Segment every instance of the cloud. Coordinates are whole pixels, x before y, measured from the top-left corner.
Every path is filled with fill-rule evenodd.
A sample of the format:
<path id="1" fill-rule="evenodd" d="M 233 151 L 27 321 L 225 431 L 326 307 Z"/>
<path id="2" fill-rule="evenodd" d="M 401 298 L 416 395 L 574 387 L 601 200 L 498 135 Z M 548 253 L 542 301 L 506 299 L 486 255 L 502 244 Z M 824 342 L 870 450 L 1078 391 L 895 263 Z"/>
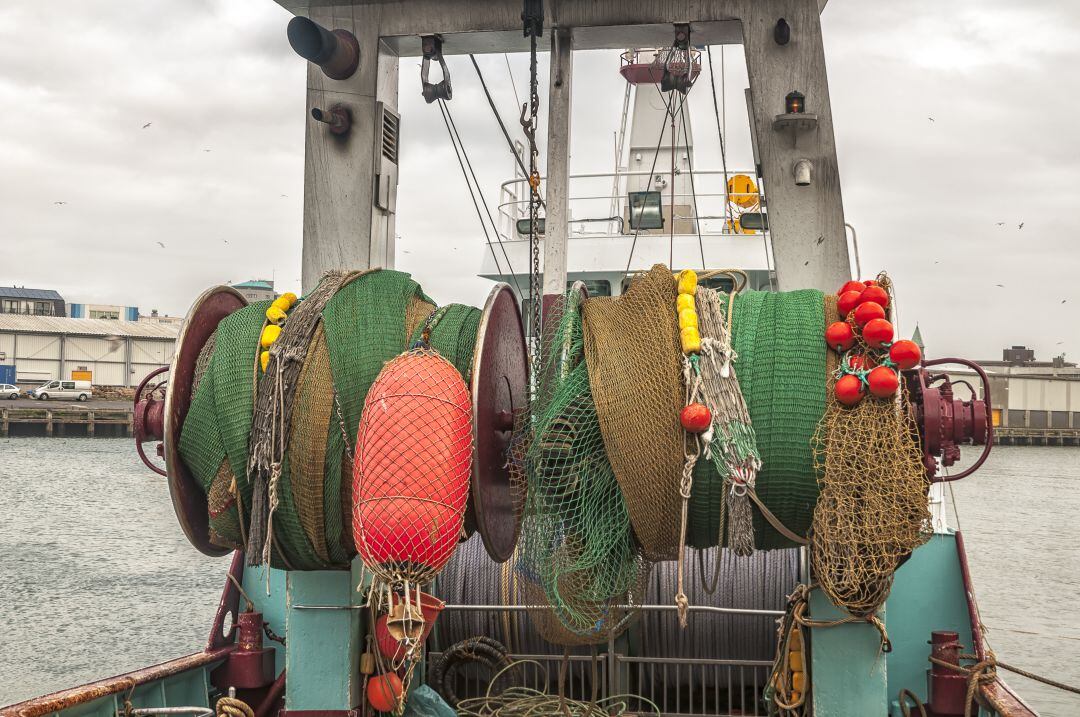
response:
<path id="1" fill-rule="evenodd" d="M 288 14 L 269 0 L 146 0 L 121 6 L 107 0 L 8 0 L 0 5 L 0 200 L 0 243 L 7 251 L 0 282 L 58 288 L 69 300 L 122 303 L 180 314 L 207 285 L 273 275 L 284 289 L 298 287 L 302 224 L 305 68 L 284 39 Z M 846 217 L 858 230 L 864 274 L 887 268 L 899 284 L 902 332 L 919 323 L 932 353 L 993 357 L 1004 344 L 1028 343 L 1044 358 L 1061 348 L 1080 353 L 1080 339 L 1069 308 L 1078 303 L 1075 217 L 1080 141 L 1072 125 L 1080 110 L 1072 69 L 1080 65 L 1080 7 L 1046 0 L 1018 5 L 1001 0 L 895 3 L 831 0 L 822 18 Z M 487 248 L 439 112 L 420 98 L 417 59 L 401 61 L 402 165 L 397 222 L 397 266 L 413 273 L 439 302 L 481 303 L 490 283 L 475 277 Z M 624 89 L 615 52 L 578 52 L 575 57 L 572 172 L 610 171 Z M 452 57 L 453 115 L 493 212 L 500 183 L 513 176 L 513 162 L 467 58 Z M 740 47 L 712 53 L 718 76 L 722 65 L 728 167 L 746 169 L 753 163 L 743 91 L 747 81 Z M 521 139 L 516 99 L 527 97 L 527 57 L 491 55 L 478 60 L 513 139 Z M 719 140 L 705 80 L 690 94 L 696 168 L 720 166 Z M 547 54 L 541 55 L 540 94 L 546 108 Z"/>

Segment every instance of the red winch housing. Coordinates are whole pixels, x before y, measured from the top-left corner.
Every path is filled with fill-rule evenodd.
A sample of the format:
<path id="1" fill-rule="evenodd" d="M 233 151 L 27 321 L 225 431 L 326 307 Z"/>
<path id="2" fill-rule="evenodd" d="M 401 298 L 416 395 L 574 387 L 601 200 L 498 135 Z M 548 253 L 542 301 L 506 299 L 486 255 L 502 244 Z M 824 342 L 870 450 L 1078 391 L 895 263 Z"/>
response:
<path id="1" fill-rule="evenodd" d="M 968 476 L 980 467 L 988 456 L 993 442 L 989 380 L 984 370 L 974 362 L 957 358 L 943 358 L 923 362 L 922 366 L 904 373 L 923 449 L 923 462 L 929 479 L 933 482 L 949 482 Z M 928 371 L 931 366 L 954 364 L 970 367 L 982 380 L 982 399 L 973 398 L 978 394 L 966 380 L 954 381 L 945 373 Z M 939 467 L 953 466 L 960 457 L 961 444 L 984 445 L 983 453 L 969 468 L 952 475 L 938 475 Z M 973 397 L 967 401 L 954 397 L 954 385 L 965 385 Z"/>

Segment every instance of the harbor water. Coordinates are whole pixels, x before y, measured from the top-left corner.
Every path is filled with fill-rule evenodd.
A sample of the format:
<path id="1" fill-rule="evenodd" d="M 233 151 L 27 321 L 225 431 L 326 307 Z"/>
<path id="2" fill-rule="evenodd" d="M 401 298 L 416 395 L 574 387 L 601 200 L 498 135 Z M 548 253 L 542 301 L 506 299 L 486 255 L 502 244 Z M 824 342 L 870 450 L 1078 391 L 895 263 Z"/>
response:
<path id="1" fill-rule="evenodd" d="M 186 541 L 174 517 L 165 480 L 143 467 L 127 439 L 0 438 L 0 705 L 138 668 L 202 649 L 225 580 L 228 558 L 212 559 L 199 554 Z M 1076 584 L 1080 574 L 1080 548 L 1070 529 L 1080 512 L 1080 448 L 999 447 L 982 471 L 954 486 L 960 525 L 964 534 L 983 620 L 990 630 L 988 640 L 1001 660 L 1072 684 L 1080 683 L 1080 626 L 1075 615 Z M 1006 673 L 1007 682 L 1045 717 L 1080 715 L 1080 698 Z M 950 506 L 950 525 L 957 523 Z"/>

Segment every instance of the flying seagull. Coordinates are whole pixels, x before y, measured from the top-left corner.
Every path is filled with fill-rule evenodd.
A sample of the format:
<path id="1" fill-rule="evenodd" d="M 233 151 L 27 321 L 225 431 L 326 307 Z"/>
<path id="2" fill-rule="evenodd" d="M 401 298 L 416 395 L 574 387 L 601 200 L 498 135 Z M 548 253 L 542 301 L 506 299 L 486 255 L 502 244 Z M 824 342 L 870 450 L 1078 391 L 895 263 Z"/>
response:
<path id="1" fill-rule="evenodd" d="M 928 116 L 928 120 L 932 123 L 936 122 L 935 121 L 934 117 Z"/>
<path id="2" fill-rule="evenodd" d="M 1005 222 L 1001 221 L 1000 222 L 996 222 L 996 225 L 999 226 L 1004 226 Z"/>
<path id="3" fill-rule="evenodd" d="M 820 245 L 824 240 L 824 236 L 822 235 L 820 235 L 817 239 L 816 241 L 817 245 Z"/>
<path id="4" fill-rule="evenodd" d="M 68 202 L 64 201 L 54 201 L 54 205 L 64 205 Z"/>
<path id="5" fill-rule="evenodd" d="M 994 285 L 1000 288 L 1005 288 L 1004 285 L 999 283 L 999 284 Z"/>
<path id="6" fill-rule="evenodd" d="M 1018 228 L 1020 230 L 1022 230 L 1024 226 L 1024 222 L 1020 222 Z"/>
<path id="7" fill-rule="evenodd" d="M 142 129 L 145 129 L 150 127 L 152 123 L 153 122 L 148 122 L 142 126 Z"/>
<path id="8" fill-rule="evenodd" d="M 165 248 L 165 244 L 160 241 L 155 242 L 162 248 Z"/>
<path id="9" fill-rule="evenodd" d="M 211 152 L 213 150 L 209 149 L 203 149 L 204 152 L 207 153 Z"/>
<path id="10" fill-rule="evenodd" d="M 1064 299 L 1059 303 L 1064 304 L 1067 302 L 1067 299 Z"/>

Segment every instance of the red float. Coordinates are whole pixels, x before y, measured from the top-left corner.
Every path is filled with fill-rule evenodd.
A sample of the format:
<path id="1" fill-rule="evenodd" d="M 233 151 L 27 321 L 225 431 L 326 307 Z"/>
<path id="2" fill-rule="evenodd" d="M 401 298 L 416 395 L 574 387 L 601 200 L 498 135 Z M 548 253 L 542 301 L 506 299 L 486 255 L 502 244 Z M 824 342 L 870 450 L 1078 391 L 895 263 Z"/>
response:
<path id="1" fill-rule="evenodd" d="M 385 366 L 368 392 L 357 436 L 353 475 L 353 537 L 358 552 L 365 565 L 377 575 L 391 582 L 406 580 L 425 582 L 442 568 L 454 550 L 460 534 L 468 498 L 473 446 L 469 392 L 456 368 L 433 350 L 418 349 L 400 355 Z"/>
<path id="2" fill-rule="evenodd" d="M 908 340 L 899 340 L 892 344 L 889 354 L 891 361 L 896 364 L 900 370 L 909 370 L 919 364 L 921 360 L 921 351 L 918 345 L 912 341 Z"/>
<path id="3" fill-rule="evenodd" d="M 861 328 L 874 319 L 884 319 L 886 315 L 883 307 L 876 303 L 870 302 L 860 304 L 855 308 L 854 315 L 855 323 Z"/>
<path id="4" fill-rule="evenodd" d="M 839 295 L 837 301 L 837 307 L 838 311 L 842 317 L 846 318 L 849 313 L 858 305 L 861 293 L 857 291 L 846 291 Z"/>
<path id="5" fill-rule="evenodd" d="M 882 318 L 876 318 L 867 322 L 863 328 L 863 337 L 868 346 L 872 348 L 879 349 L 892 341 L 894 334 L 894 329 L 892 324 L 888 321 Z"/>
<path id="6" fill-rule="evenodd" d="M 855 338 L 854 333 L 850 325 L 845 322 L 835 322 L 826 327 L 825 336 L 827 345 L 838 352 L 843 352 L 853 347 L 855 343 Z"/>
<path id="7" fill-rule="evenodd" d="M 880 366 L 870 371 L 867 377 L 870 392 L 875 396 L 881 398 L 887 398 L 895 394 L 899 385 L 899 378 L 897 372 L 890 367 Z"/>
<path id="8" fill-rule="evenodd" d="M 860 292 L 865 289 L 866 285 L 859 281 L 852 280 L 845 283 L 837 293 L 839 296 L 847 292 L 852 291 Z"/>
<path id="9" fill-rule="evenodd" d="M 864 387 L 862 381 L 856 376 L 852 374 L 846 374 L 837 380 L 834 389 L 837 400 L 841 403 L 847 406 L 853 406 L 861 400 L 864 394 Z"/>
<path id="10" fill-rule="evenodd" d="M 867 286 L 864 291 L 860 294 L 859 303 L 873 302 L 878 304 L 884 308 L 889 306 L 889 296 L 887 292 L 879 286 Z"/>
<path id="11" fill-rule="evenodd" d="M 711 413 L 707 407 L 700 403 L 691 403 L 683 408 L 680 414 L 680 421 L 683 428 L 688 432 L 697 434 L 707 431 L 711 424 L 712 418 Z"/>
<path id="12" fill-rule="evenodd" d="M 386 673 L 372 676 L 368 682 L 366 692 L 368 701 L 377 712 L 394 712 L 398 706 L 403 690 L 403 686 L 401 680 L 397 674 L 393 672 Z"/>

